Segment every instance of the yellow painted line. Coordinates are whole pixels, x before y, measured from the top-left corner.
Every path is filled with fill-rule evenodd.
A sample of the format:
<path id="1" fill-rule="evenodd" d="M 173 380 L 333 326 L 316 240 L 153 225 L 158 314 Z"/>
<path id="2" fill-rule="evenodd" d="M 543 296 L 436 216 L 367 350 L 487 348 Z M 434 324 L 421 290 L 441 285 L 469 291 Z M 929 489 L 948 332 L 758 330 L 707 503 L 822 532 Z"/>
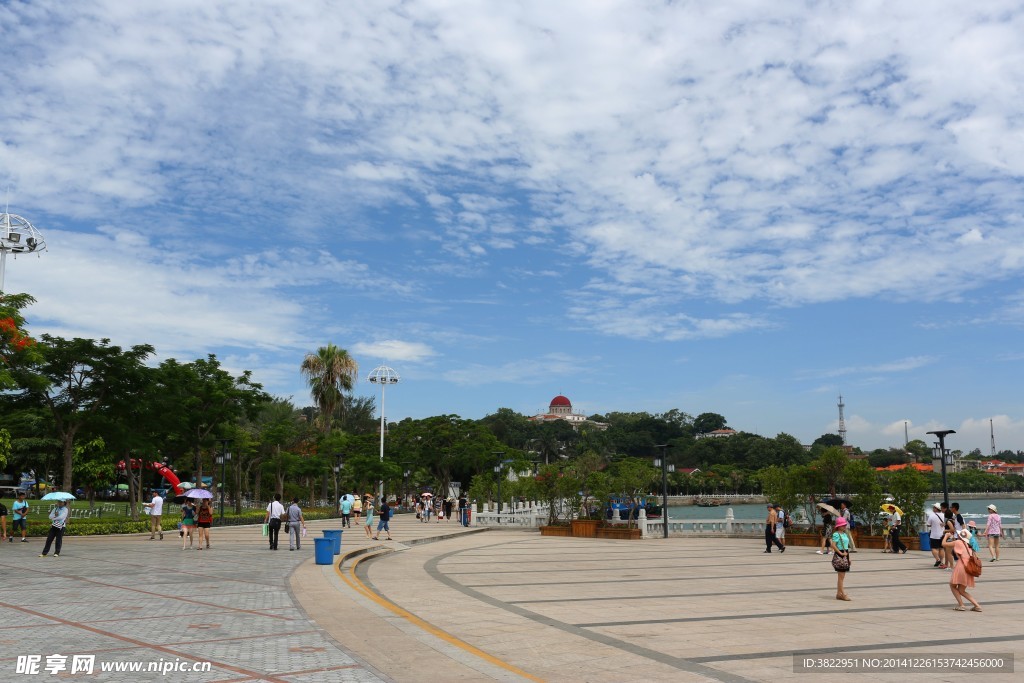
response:
<path id="1" fill-rule="evenodd" d="M 340 566 L 349 559 L 349 553 L 333 566 L 340 578 L 350 587 L 376 603 L 425 631 L 446 642 L 478 657 L 493 665 L 532 681 L 544 683 L 543 679 L 539 678 L 528 673 L 471 645 L 422 619 L 369 589 L 356 575 L 356 568 L 361 561 L 377 555 L 377 553 L 362 555 L 353 561 L 349 570 L 350 577 L 346 576 Z"/>

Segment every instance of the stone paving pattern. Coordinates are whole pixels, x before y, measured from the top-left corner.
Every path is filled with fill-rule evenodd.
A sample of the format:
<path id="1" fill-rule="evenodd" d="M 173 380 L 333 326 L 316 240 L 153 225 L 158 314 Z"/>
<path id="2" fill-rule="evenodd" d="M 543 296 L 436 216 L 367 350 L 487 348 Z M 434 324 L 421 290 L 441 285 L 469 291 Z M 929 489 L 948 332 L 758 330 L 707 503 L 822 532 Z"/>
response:
<path id="1" fill-rule="evenodd" d="M 1021 616 L 1024 550 L 1004 548 L 1002 561 L 986 564 L 974 594 L 986 609 L 983 613 L 953 612 L 947 573 L 931 567 L 930 554 L 917 552 L 896 556 L 865 550 L 857 553 L 846 585 L 853 602 L 835 601 L 835 577 L 827 558 L 798 546 L 767 558 L 758 539 L 671 538 L 628 541 L 540 537 L 536 531 L 463 529 L 454 523 L 424 524 L 404 515 L 392 523 L 394 542 L 372 541 L 357 527 L 344 533 L 342 567 L 314 565 L 312 540 L 324 528 L 340 528 L 337 520 L 314 522 L 301 551 L 269 551 L 257 527 L 214 528 L 211 551 L 181 550 L 176 534 L 154 542 L 143 536 L 67 538 L 60 558 L 37 558 L 42 542 L 0 544 L 0 682 L 57 678 L 45 671 L 32 676 L 15 673 L 17 655 L 95 654 L 98 662 L 211 661 L 208 673 L 116 673 L 58 674 L 61 679 L 97 681 L 261 681 L 297 683 L 327 681 L 753 681 L 855 677 L 861 680 L 904 681 L 909 673 L 831 674 L 793 672 L 793 654 L 812 653 L 831 656 L 923 653 L 968 656 L 983 653 L 1013 654 L 1024 667 L 1024 621 Z M 1020 674 L 933 672 L 926 680 L 1019 680 Z"/>

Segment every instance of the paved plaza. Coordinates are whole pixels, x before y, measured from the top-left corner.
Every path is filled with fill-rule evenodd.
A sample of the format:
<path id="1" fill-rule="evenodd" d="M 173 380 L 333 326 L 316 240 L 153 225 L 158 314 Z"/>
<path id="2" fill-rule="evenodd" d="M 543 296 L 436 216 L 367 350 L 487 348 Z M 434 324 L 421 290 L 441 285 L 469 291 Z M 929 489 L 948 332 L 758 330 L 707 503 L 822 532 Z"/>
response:
<path id="1" fill-rule="evenodd" d="M 150 542 L 147 536 L 67 538 L 61 558 L 37 558 L 42 540 L 0 546 L 0 668 L 2 681 L 50 679 L 94 681 L 305 681 L 714 681 L 817 680 L 832 673 L 794 670 L 794 655 L 815 665 L 859 660 L 875 670 L 839 676 L 864 680 L 1017 680 L 1020 674 L 993 671 L 906 673 L 885 666 L 944 657 L 1009 659 L 1024 652 L 1020 589 L 1024 579 L 1024 550 L 1005 548 L 1001 562 L 986 563 L 975 593 L 985 612 L 953 612 L 947 573 L 931 567 L 930 554 L 915 552 L 897 556 L 864 550 L 857 554 L 846 586 L 853 602 L 835 601 L 835 576 L 827 559 L 804 547 L 766 556 L 758 539 L 673 538 L 630 541 L 541 537 L 536 531 L 463 529 L 454 523 L 422 524 L 407 516 L 392 522 L 394 541 L 370 541 L 359 528 L 345 532 L 340 565 L 315 565 L 311 539 L 338 522 L 314 522 L 301 551 L 268 551 L 257 527 L 215 529 L 211 551 L 181 551 L 177 536 Z M 137 663 L 179 667 L 172 672 L 101 672 L 101 665 Z M 70 673 L 75 655 L 95 656 L 93 674 Z M 17 673 L 26 666 L 29 655 L 39 656 L 39 674 Z M 54 654 L 68 657 L 64 669 L 46 672 Z M 182 672 L 182 667 L 208 663 L 209 672 Z"/>

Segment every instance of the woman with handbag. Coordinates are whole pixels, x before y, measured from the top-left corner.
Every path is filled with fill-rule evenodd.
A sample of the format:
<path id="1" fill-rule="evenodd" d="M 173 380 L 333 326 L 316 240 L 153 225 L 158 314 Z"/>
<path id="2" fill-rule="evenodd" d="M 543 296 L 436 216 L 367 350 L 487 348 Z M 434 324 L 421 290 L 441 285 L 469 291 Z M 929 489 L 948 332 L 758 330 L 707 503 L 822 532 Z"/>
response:
<path id="1" fill-rule="evenodd" d="M 952 609 L 956 611 L 965 611 L 964 598 L 973 605 L 971 611 L 979 612 L 983 611 L 979 603 L 967 592 L 966 588 L 975 586 L 975 576 L 980 574 L 981 567 L 980 558 L 975 561 L 976 556 L 969 545 L 970 532 L 965 528 L 955 534 L 947 534 L 943 540 L 943 546 L 955 554 L 958 560 L 950 578 L 950 589 L 957 602 L 957 606 Z"/>
<path id="2" fill-rule="evenodd" d="M 850 601 L 850 597 L 845 593 L 844 586 L 845 577 L 851 566 L 850 555 L 851 541 L 848 531 L 848 521 L 842 517 L 838 517 L 835 521 L 835 530 L 832 536 L 831 541 L 833 552 L 832 565 L 837 574 L 837 600 Z"/>

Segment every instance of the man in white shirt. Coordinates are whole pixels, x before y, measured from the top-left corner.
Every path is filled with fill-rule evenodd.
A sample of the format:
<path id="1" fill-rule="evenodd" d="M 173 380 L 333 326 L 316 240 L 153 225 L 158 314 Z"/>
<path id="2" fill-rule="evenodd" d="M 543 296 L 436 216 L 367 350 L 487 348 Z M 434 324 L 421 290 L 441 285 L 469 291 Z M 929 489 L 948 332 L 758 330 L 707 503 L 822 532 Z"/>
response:
<path id="1" fill-rule="evenodd" d="M 163 536 L 161 523 L 162 509 L 164 499 L 154 490 L 151 502 L 142 505 L 148 509 L 151 521 L 151 535 L 149 540 L 154 540 L 158 532 L 160 540 L 163 540 Z"/>
<path id="2" fill-rule="evenodd" d="M 945 568 L 943 561 L 943 549 L 942 545 L 945 525 L 944 519 L 940 513 L 942 507 L 936 502 L 926 517 L 926 523 L 929 529 L 931 552 L 935 561 L 933 567 L 941 568 Z"/>
<path id="3" fill-rule="evenodd" d="M 892 507 L 891 525 L 890 528 L 890 540 L 893 554 L 902 552 L 904 555 L 907 551 L 907 548 L 900 538 L 902 516 Z"/>
<path id="4" fill-rule="evenodd" d="M 274 500 L 267 506 L 265 521 L 268 525 L 269 529 L 269 550 L 278 550 L 278 539 L 282 521 L 282 517 L 286 512 L 284 507 L 281 502 L 281 494 L 274 495 Z"/>

